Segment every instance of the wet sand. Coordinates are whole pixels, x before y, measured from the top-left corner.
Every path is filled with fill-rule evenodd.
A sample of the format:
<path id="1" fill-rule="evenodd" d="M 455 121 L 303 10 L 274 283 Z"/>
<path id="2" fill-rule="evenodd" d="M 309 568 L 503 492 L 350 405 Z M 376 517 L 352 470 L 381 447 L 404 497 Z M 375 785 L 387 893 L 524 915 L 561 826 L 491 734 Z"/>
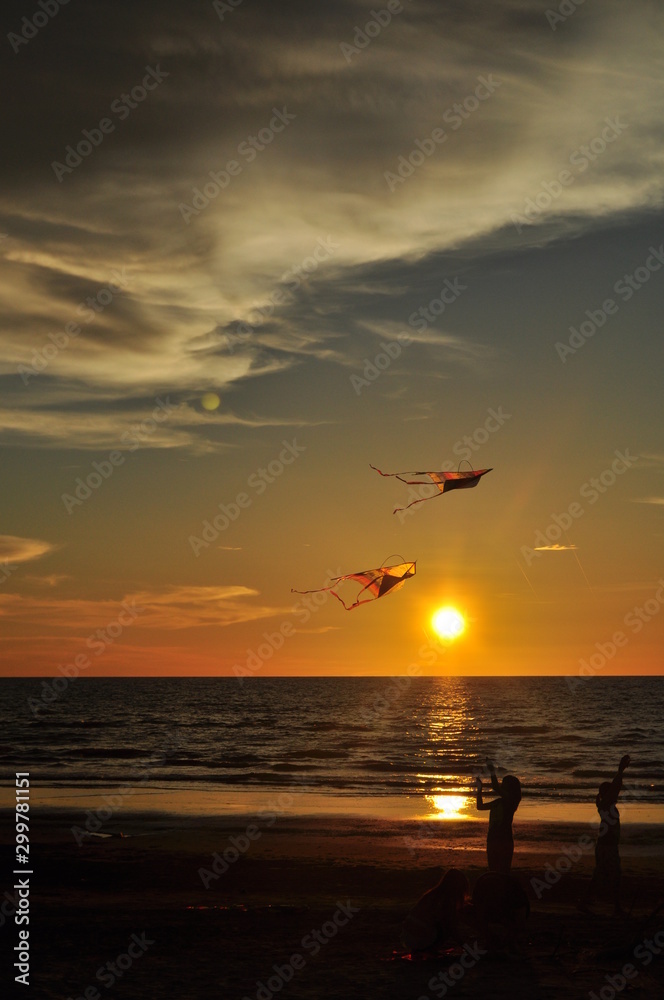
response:
<path id="1" fill-rule="evenodd" d="M 357 998 L 492 997 L 557 998 L 609 996 L 628 963 L 635 975 L 625 979 L 625 996 L 655 998 L 664 995 L 664 960 L 642 942 L 664 937 L 664 887 L 663 827 L 655 825 L 626 825 L 623 829 L 624 906 L 632 913 L 624 920 L 613 919 L 608 902 L 596 904 L 594 918 L 577 912 L 574 904 L 592 872 L 592 849 L 582 849 L 591 828 L 586 824 L 515 823 L 516 847 L 513 869 L 528 890 L 532 911 L 519 954 L 476 952 L 476 936 L 469 935 L 463 976 L 456 982 L 462 947 L 418 962 L 400 958 L 399 928 L 403 917 L 417 898 L 450 866 L 463 868 L 472 885 L 485 869 L 484 824 L 279 815 L 187 816 L 162 813 L 126 813 L 103 824 L 102 836 L 76 838 L 71 827 L 81 829 L 81 811 L 42 811 L 33 828 L 30 915 L 33 995 L 46 997 L 205 998 Z M 11 816 L 2 813 L 2 887 L 11 893 L 13 861 Z M 0 934 L 13 948 L 17 934 L 10 901 L 3 895 L 5 919 Z M 451 968 L 447 987 L 440 976 Z"/>

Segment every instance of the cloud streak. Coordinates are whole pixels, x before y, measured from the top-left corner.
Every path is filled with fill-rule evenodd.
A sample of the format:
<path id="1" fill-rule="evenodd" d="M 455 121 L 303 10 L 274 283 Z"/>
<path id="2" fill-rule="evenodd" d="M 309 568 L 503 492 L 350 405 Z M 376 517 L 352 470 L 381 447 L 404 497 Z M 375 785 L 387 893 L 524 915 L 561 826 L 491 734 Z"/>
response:
<path id="1" fill-rule="evenodd" d="M 39 558 L 51 552 L 56 550 L 57 546 L 49 542 L 10 535 L 0 535 L 0 562 L 19 563 L 28 562 Z"/>
<path id="2" fill-rule="evenodd" d="M 444 251 L 460 265 L 468 247 L 470 256 L 582 232 L 606 221 L 662 203 L 664 144 L 659 108 L 664 87 L 659 70 L 659 37 L 664 11 L 635 8 L 626 19 L 623 4 L 611 0 L 579 10 L 565 31 L 551 32 L 543 0 L 517 4 L 506 0 L 410 4 L 349 66 L 339 47 L 368 16 L 368 5 L 345 0 L 318 8 L 296 1 L 291 17 L 259 0 L 220 22 L 210 4 L 192 11 L 172 2 L 114 5 L 96 0 L 68 24 L 66 60 L 57 24 L 41 54 L 47 87 L 39 87 L 25 60 L 5 61 L 4 84 L 22 96 L 31 111 L 30 125 L 19 104 L 11 110 L 0 207 L 0 225 L 11 237 L 0 245 L 4 266 L 0 286 L 4 376 L 8 379 L 56 334 L 77 318 L 81 302 L 107 284 L 113 271 L 126 273 L 126 286 L 30 384 L 26 405 L 38 412 L 52 378 L 59 383 L 65 408 L 72 410 L 83 386 L 109 392 L 126 401 L 166 391 L 237 391 L 250 380 L 277 376 L 300 364 L 349 365 L 355 357 L 352 328 L 333 303 L 345 288 L 375 290 L 366 300 L 367 322 L 383 323 L 376 301 L 389 296 L 395 261 L 413 269 L 402 294 L 414 293 L 419 266 Z M 171 74 L 71 175 L 56 183 L 49 165 L 106 113 L 111 101 L 145 71 L 136 50 Z M 585 168 L 524 233 L 517 235 L 511 218 L 566 166 L 573 152 L 594 139 L 608 115 L 624 117 L 630 142 L 617 141 Z M 185 227 L 177 207 L 236 155 L 239 144 L 257 133 L 275 106 L 297 116 Z M 225 350 L 222 334 L 269 303 L 284 276 L 330 234 L 339 245 L 333 257 L 300 283 L 291 300 L 276 304 L 239 351 Z M 5 440 L 32 438 L 56 446 L 105 447 L 113 432 L 99 424 L 90 436 L 56 413 L 53 434 L 5 411 L 1 415 Z M 447 140 L 390 196 L 383 174 L 437 127 L 447 130 Z M 421 350 L 442 350 L 442 363 L 478 363 L 486 347 L 456 333 L 429 331 L 419 337 Z M 154 446 L 194 448 L 206 434 L 201 421 L 165 428 Z M 458 123 L 450 110 L 473 94 L 480 75 L 498 82 L 491 98 Z M 91 63 L 105 71 L 90 75 Z"/>
<path id="3" fill-rule="evenodd" d="M 562 551 L 571 551 L 579 548 L 575 544 L 567 545 L 563 545 L 556 543 L 551 545 L 535 547 L 534 551 L 553 551 L 557 552 Z"/>
<path id="4" fill-rule="evenodd" d="M 137 612 L 136 627 L 141 628 L 174 631 L 205 626 L 223 627 L 289 613 L 289 607 L 273 607 L 255 603 L 251 599 L 258 596 L 258 591 L 239 585 L 222 586 L 172 586 L 134 591 L 127 594 L 119 601 L 107 599 L 55 598 L 24 596 L 17 594 L 0 594 L 0 617 L 7 623 L 29 625 L 37 624 L 44 628 L 60 628 L 84 633 L 114 621 L 126 606 Z"/>

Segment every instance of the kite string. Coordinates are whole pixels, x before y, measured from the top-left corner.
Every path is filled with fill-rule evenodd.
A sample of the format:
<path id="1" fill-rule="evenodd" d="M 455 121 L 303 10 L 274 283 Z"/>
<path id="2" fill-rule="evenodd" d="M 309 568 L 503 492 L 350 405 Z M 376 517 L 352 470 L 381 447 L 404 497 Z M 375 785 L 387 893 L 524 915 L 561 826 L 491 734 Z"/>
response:
<path id="1" fill-rule="evenodd" d="M 406 561 L 402 555 L 398 554 L 393 554 L 384 559 L 381 565 L 383 566 L 387 566 L 388 561 L 393 558 L 399 559 L 399 563 L 405 563 Z"/>

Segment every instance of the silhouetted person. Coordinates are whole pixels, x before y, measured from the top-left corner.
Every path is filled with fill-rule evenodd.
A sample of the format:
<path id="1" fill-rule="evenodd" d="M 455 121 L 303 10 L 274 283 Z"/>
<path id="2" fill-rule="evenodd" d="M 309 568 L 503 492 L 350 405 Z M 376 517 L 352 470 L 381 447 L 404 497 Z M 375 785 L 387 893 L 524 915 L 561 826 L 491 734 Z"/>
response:
<path id="1" fill-rule="evenodd" d="M 624 755 L 620 762 L 617 773 L 611 782 L 606 781 L 601 784 L 596 799 L 596 805 L 601 820 L 595 850 L 595 867 L 589 887 L 579 903 L 579 909 L 587 910 L 589 904 L 595 896 L 598 890 L 609 890 L 614 904 L 614 913 L 618 916 L 623 915 L 620 898 L 621 864 L 619 851 L 620 831 L 620 815 L 616 805 L 622 786 L 622 775 L 630 763 L 630 755 Z"/>
<path id="2" fill-rule="evenodd" d="M 521 799 L 521 785 L 519 779 L 512 775 L 506 775 L 499 784 L 493 764 L 487 761 L 490 773 L 492 790 L 499 797 L 484 804 L 482 796 L 482 781 L 480 777 L 476 778 L 477 794 L 477 810 L 490 810 L 487 846 L 488 867 L 490 871 L 509 874 L 514 850 L 512 827 L 512 821 Z"/>
<path id="3" fill-rule="evenodd" d="M 447 939 L 456 937 L 465 899 L 469 891 L 469 884 L 465 875 L 457 869 L 450 869 L 433 888 L 424 893 L 407 916 L 403 924 L 401 934 L 402 945 L 411 953 L 434 949 L 443 944 Z"/>

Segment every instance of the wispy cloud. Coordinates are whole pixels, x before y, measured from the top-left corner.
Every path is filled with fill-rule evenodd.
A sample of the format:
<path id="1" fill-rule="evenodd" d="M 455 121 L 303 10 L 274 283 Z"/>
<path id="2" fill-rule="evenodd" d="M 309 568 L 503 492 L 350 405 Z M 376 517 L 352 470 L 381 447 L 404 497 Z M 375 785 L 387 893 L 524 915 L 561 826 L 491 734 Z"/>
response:
<path id="1" fill-rule="evenodd" d="M 152 629 L 176 630 L 205 626 L 227 627 L 231 625 L 291 613 L 289 607 L 273 607 L 254 602 L 253 598 L 259 596 L 258 591 L 242 586 L 171 586 L 153 590 L 145 589 L 132 592 L 118 600 L 73 598 L 65 599 L 35 597 L 16 594 L 0 594 L 0 617 L 11 622 L 61 628 L 84 633 L 113 621 L 124 611 L 123 604 L 137 611 L 136 627 Z"/>
<path id="2" fill-rule="evenodd" d="M 21 563 L 37 559 L 55 550 L 58 547 L 50 542 L 10 535 L 0 535 L 0 562 Z"/>
<path id="3" fill-rule="evenodd" d="M 535 547 L 534 551 L 555 551 L 555 552 L 576 550 L 579 547 L 574 544 L 567 545 L 563 545 L 556 543 L 551 545 Z"/>
<path id="4" fill-rule="evenodd" d="M 166 409 L 159 410 L 156 399 L 147 400 L 143 406 L 107 407 L 104 411 L 78 406 L 74 409 L 42 407 L 30 408 L 25 404 L 10 408 L 0 408 L 0 440 L 7 445 L 95 450 L 186 449 L 201 453 L 223 450 L 232 445 L 219 437 L 220 428 L 239 427 L 253 429 L 269 427 L 301 426 L 307 421 L 280 417 L 242 416 L 229 412 L 203 413 L 195 408 L 195 403 L 172 403 L 165 393 Z M 158 423 L 150 417 L 156 408 L 163 423 Z"/>
<path id="5" fill-rule="evenodd" d="M 607 0 L 575 12 L 573 28 L 583 39 L 583 59 L 569 34 L 549 30 L 545 0 L 409 4 L 382 35 L 349 64 L 339 49 L 368 12 L 368 5 L 342 0 L 319 8 L 296 0 L 292 19 L 266 0 L 257 0 L 220 24 L 210 4 L 189 8 L 167 1 L 123 6 L 117 25 L 109 25 L 104 6 L 93 1 L 83 22 L 70 24 L 67 61 L 56 44 L 42 52 L 43 75 L 59 84 L 41 89 L 27 116 L 19 105 L 10 112 L 13 141 L 3 162 L 0 226 L 13 237 L 1 243 L 0 312 L 3 348 L 2 374 L 10 379 L 72 321 L 81 321 L 80 304 L 107 284 L 113 271 L 126 271 L 126 287 L 25 388 L 32 409 L 48 395 L 48 379 L 58 380 L 70 412 L 81 386 L 130 400 L 164 391 L 224 391 L 307 364 L 345 365 L 355 356 L 353 331 L 343 315 L 344 289 L 366 299 L 366 319 L 383 325 L 378 306 L 414 290 L 394 268 L 405 261 L 413 269 L 443 253 L 449 262 L 594 228 L 624 214 L 663 203 L 660 33 L 664 11 L 637 6 L 626 17 L 620 0 Z M 51 165 L 90 122 L 99 120 L 136 71 L 136 50 L 160 60 L 171 77 L 63 183 L 43 181 Z M 262 126 L 274 105 L 286 106 L 297 118 L 186 226 L 177 207 L 237 153 L 239 144 Z M 569 164 L 569 156 L 600 133 L 608 116 L 626 122 L 628 143 L 619 138 L 518 235 L 511 219 Z M 35 439 L 53 446 L 105 447 L 111 433 L 98 425 L 91 434 L 55 413 L 53 433 L 4 410 L 5 439 Z M 449 362 L 478 365 L 488 350 L 470 338 L 432 327 L 415 336 L 422 350 L 440 351 Z M 383 178 L 413 147 L 443 125 L 448 140 L 390 195 Z M 290 301 L 274 301 L 288 271 L 304 262 L 330 233 L 339 249 L 310 276 L 301 271 Z M 497 81 L 495 92 L 457 128 L 443 117 L 451 106 L 473 94 L 480 75 Z M 165 427 L 153 447 L 191 447 L 207 433 L 200 422 Z M 30 98 L 37 83 L 18 58 L 12 64 L 13 90 Z M 249 322 L 255 331 L 239 350 L 228 351 L 224 337 L 237 321 Z M 89 64 L 111 67 L 91 86 Z M 104 32 L 89 30 L 103 16 Z"/>
<path id="6" fill-rule="evenodd" d="M 302 634 L 323 634 L 330 631 L 336 630 L 340 630 L 341 626 L 322 626 L 322 627 L 311 629 L 296 628 L 295 631 Z"/>

